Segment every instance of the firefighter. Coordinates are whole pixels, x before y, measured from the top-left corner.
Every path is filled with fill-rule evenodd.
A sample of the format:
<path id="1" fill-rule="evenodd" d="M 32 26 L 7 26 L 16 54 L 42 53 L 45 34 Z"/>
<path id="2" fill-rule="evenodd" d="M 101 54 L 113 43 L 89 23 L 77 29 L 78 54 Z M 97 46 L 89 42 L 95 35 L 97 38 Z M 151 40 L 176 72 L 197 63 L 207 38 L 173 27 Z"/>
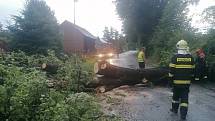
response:
<path id="1" fill-rule="evenodd" d="M 196 52 L 197 58 L 196 56 L 195 64 L 196 62 L 195 75 L 195 81 L 202 81 L 203 79 L 207 79 L 207 75 L 206 71 L 207 73 L 206 62 L 205 54 L 203 50 L 204 49 L 198 49 Z"/>
<path id="2" fill-rule="evenodd" d="M 191 81 L 194 77 L 194 70 L 195 66 L 194 59 L 191 54 L 190 54 L 188 45 L 186 41 L 184 40 L 180 40 L 176 45 L 177 50 L 178 50 L 177 54 L 174 55 L 171 60 L 171 63 L 169 64 L 170 70 L 169 76 L 173 82 L 173 89 L 172 106 L 171 110 L 173 113 L 177 113 L 179 108 L 180 108 L 180 115 L 182 120 L 185 120 L 186 118 L 187 113 L 188 109 L 188 99 L 189 89 L 191 82 Z"/>
<path id="3" fill-rule="evenodd" d="M 139 68 L 142 69 L 146 68 L 145 67 L 145 47 L 142 47 L 140 51 L 139 50 L 137 59 L 139 64 Z"/>

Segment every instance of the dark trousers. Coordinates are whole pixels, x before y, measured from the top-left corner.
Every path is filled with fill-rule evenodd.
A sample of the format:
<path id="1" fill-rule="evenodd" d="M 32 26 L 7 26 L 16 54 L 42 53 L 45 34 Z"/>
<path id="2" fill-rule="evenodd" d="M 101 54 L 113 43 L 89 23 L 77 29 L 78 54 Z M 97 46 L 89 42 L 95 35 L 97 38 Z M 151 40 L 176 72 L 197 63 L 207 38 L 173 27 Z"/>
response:
<path id="1" fill-rule="evenodd" d="M 139 67 L 140 69 L 144 69 L 145 67 L 145 63 L 143 62 L 139 62 Z"/>
<path id="2" fill-rule="evenodd" d="M 180 107 L 180 112 L 181 116 L 186 117 L 188 109 L 188 98 L 189 90 L 189 86 L 183 87 L 180 85 L 178 86 L 173 86 L 173 91 L 172 104 L 172 108 L 174 112 L 178 112 L 178 108 Z"/>
<path id="3" fill-rule="evenodd" d="M 215 82 L 215 62 L 213 65 L 212 63 L 209 69 L 209 80 L 213 82 Z"/>
<path id="4" fill-rule="evenodd" d="M 196 65 L 195 72 L 195 80 L 198 81 L 204 81 L 202 80 L 207 79 L 207 74 L 208 76 L 207 71 L 208 71 L 205 65 Z"/>

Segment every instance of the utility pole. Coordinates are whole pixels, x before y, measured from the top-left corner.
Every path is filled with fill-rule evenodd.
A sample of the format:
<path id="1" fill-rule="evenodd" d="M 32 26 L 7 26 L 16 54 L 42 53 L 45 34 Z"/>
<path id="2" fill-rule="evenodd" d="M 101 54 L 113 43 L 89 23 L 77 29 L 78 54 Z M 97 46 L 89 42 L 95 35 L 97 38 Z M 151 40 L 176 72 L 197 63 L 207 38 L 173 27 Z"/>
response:
<path id="1" fill-rule="evenodd" d="M 76 21 L 76 4 L 77 0 L 74 0 L 74 25 Z"/>

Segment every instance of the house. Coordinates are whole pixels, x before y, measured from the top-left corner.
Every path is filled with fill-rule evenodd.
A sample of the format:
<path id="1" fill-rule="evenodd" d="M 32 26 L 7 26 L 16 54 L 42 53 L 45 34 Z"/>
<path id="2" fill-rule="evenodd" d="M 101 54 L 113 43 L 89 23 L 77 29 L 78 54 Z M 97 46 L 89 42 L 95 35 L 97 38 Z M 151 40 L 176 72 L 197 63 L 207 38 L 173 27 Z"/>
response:
<path id="1" fill-rule="evenodd" d="M 98 39 L 86 30 L 85 29 L 70 22 L 66 20 L 66 21 L 63 22 L 60 27 L 63 35 L 63 46 L 65 53 L 69 54 L 76 53 L 88 54 L 96 52 L 95 43 L 95 41 Z"/>

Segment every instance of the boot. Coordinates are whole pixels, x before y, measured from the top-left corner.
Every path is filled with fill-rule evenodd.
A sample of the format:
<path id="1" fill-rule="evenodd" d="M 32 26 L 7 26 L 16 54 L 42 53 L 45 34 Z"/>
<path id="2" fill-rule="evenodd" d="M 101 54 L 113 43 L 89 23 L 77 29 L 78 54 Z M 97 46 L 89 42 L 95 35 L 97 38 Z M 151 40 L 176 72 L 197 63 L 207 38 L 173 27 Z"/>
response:
<path id="1" fill-rule="evenodd" d="M 171 107 L 170 111 L 176 114 L 178 113 L 178 111 L 179 103 L 172 103 L 172 109 Z"/>
<path id="2" fill-rule="evenodd" d="M 170 111 L 176 114 L 178 113 L 178 110 L 176 110 L 172 108 L 171 107 Z"/>
<path id="3" fill-rule="evenodd" d="M 187 111 L 187 107 L 180 107 L 180 114 L 181 120 L 186 120 Z"/>
<path id="4" fill-rule="evenodd" d="M 186 120 L 186 116 L 182 115 L 181 114 L 181 119 L 182 121 Z"/>

